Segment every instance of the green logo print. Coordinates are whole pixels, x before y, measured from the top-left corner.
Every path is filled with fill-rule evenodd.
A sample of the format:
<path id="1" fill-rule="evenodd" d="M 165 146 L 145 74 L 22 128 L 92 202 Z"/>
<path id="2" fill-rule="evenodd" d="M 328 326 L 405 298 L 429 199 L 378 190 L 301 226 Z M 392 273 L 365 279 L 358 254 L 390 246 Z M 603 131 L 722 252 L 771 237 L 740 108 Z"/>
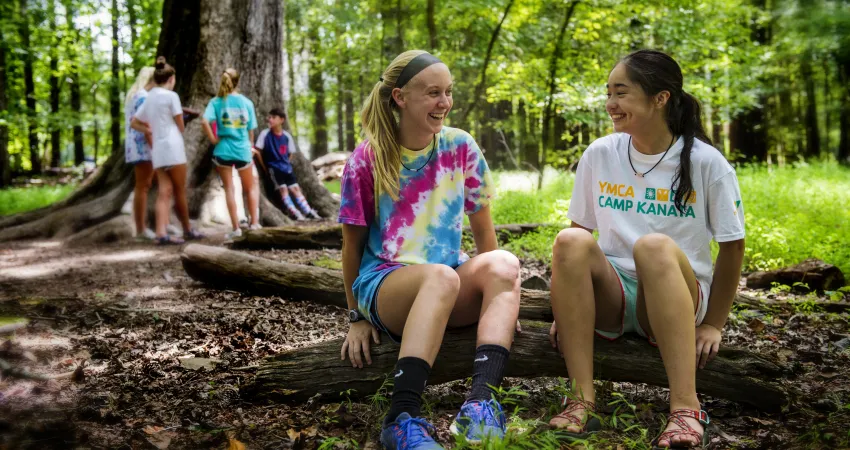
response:
<path id="1" fill-rule="evenodd" d="M 739 208 L 741 204 L 741 200 L 737 200 L 735 203 L 736 210 L 737 209 Z"/>
<path id="2" fill-rule="evenodd" d="M 645 199 L 650 200 L 655 200 L 656 198 L 656 192 L 654 188 L 646 188 Z"/>

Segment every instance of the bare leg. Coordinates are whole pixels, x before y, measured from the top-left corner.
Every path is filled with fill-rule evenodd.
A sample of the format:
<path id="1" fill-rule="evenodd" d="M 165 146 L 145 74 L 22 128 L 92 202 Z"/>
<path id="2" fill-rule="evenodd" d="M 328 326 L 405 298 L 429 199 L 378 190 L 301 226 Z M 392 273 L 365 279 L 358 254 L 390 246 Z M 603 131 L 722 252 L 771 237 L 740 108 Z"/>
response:
<path id="1" fill-rule="evenodd" d="M 172 167 L 168 172 L 171 177 L 174 186 L 175 210 L 183 228 L 184 233 L 188 234 L 191 230 L 186 193 L 187 164 L 181 164 Z"/>
<path id="2" fill-rule="evenodd" d="M 216 170 L 220 177 L 223 183 L 228 211 L 231 219 L 232 230 L 238 230 L 238 220 L 232 175 L 232 167 L 228 166 L 223 167 L 221 166 L 216 166 Z"/>
<path id="3" fill-rule="evenodd" d="M 258 196 L 255 197 L 254 192 L 256 189 L 258 195 L 258 186 L 255 187 L 253 171 L 251 167 L 247 167 L 237 171 L 240 177 L 243 193 L 247 193 L 248 205 L 248 211 L 250 211 L 251 221 L 250 225 L 256 225 L 258 222 L 259 216 L 256 212 L 258 208 Z"/>
<path id="4" fill-rule="evenodd" d="M 167 232 L 166 228 L 169 221 L 169 214 L 173 192 L 173 184 L 171 178 L 165 169 L 161 168 L 156 170 L 158 186 L 157 198 L 155 207 L 156 233 L 157 237 L 167 237 Z"/>
<path id="5" fill-rule="evenodd" d="M 135 179 L 134 192 L 133 208 L 136 230 L 136 235 L 140 235 L 145 231 L 146 225 L 147 199 L 147 194 L 150 189 L 154 175 L 155 175 L 151 161 L 144 161 L 134 164 L 134 170 Z"/>
<path id="6" fill-rule="evenodd" d="M 460 282 L 460 291 L 448 323 L 452 327 L 460 327 L 478 323 L 477 345 L 494 344 L 510 350 L 513 338 L 520 305 L 520 263 L 516 256 L 504 250 L 496 250 L 475 256 L 457 269 Z"/>
<path id="7" fill-rule="evenodd" d="M 634 254 L 639 282 L 637 305 L 638 320 L 642 327 L 656 338 L 669 381 L 671 410 L 682 409 L 700 410 L 700 406 L 695 387 L 695 313 L 699 299 L 698 283 L 687 257 L 671 238 L 662 234 L 652 234 L 641 237 L 634 245 Z M 684 435 L 673 440 L 674 444 L 684 443 L 693 440 Z M 703 429 L 696 419 L 685 419 L 698 431 Z M 670 423 L 666 429 L 677 429 L 677 425 Z M 658 444 L 664 447 L 671 444 L 666 440 Z"/>
<path id="8" fill-rule="evenodd" d="M 432 366 L 440 347 L 447 323 L 454 307 L 460 287 L 460 279 L 457 273 L 450 267 L 438 264 L 418 264 L 404 267 L 396 270 L 386 277 L 379 291 L 377 308 L 380 319 L 393 334 L 412 337 L 402 340 L 399 358 L 410 356 L 420 358 Z"/>
<path id="9" fill-rule="evenodd" d="M 570 228 L 561 231 L 555 240 L 553 251 L 551 289 L 551 302 L 557 328 L 560 348 L 563 352 L 571 383 L 574 383 L 576 397 L 592 403 L 596 402 L 593 382 L 593 352 L 594 328 L 610 331 L 619 331 L 624 307 L 618 277 L 590 232 L 579 228 Z M 549 423 L 554 426 L 565 427 L 570 421 L 556 417 Z M 584 419 L 584 410 L 580 408 L 573 413 L 580 418 Z M 566 428 L 572 432 L 579 432 L 581 427 L 573 425 Z"/>

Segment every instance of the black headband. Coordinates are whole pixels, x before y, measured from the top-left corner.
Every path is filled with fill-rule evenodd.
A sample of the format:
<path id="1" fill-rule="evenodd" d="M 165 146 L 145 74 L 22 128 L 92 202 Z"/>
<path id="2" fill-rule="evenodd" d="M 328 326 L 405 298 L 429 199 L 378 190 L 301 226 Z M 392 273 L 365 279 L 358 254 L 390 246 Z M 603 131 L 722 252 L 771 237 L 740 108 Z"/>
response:
<path id="1" fill-rule="evenodd" d="M 443 62 L 440 59 L 428 53 L 422 53 L 411 60 L 404 68 L 395 83 L 395 88 L 401 88 L 420 72 L 431 65 Z"/>

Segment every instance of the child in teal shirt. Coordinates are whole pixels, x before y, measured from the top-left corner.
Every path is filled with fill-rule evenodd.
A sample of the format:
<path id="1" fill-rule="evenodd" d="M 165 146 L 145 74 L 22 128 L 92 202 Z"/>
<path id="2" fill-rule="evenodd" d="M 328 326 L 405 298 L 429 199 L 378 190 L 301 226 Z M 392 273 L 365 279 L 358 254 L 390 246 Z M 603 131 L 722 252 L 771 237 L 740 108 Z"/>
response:
<path id="1" fill-rule="evenodd" d="M 225 235 L 229 239 L 240 236 L 242 232 L 238 225 L 237 209 L 232 178 L 232 168 L 236 168 L 240 178 L 244 192 L 251 192 L 254 181 L 252 173 L 252 156 L 253 130 L 258 128 L 254 106 L 251 100 L 236 92 L 240 74 L 234 69 L 228 68 L 222 75 L 218 95 L 209 102 L 203 116 L 203 128 L 208 138 L 215 146 L 213 153 L 213 161 L 224 186 L 227 205 L 233 230 Z M 257 211 L 257 199 L 248 195 L 249 211 Z M 257 214 L 251 214 L 251 229 L 259 226 Z M 214 135 L 209 122 L 216 122 L 217 131 Z"/>

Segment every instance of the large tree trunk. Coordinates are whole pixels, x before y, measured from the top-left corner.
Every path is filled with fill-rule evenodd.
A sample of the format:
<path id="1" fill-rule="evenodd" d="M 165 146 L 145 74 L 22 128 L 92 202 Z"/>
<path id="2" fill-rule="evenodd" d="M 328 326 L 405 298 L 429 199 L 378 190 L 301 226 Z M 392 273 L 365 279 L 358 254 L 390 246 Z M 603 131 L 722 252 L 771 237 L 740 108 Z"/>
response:
<path id="1" fill-rule="evenodd" d="M 261 364 L 254 379 L 241 390 L 249 397 L 288 401 L 304 401 L 317 394 L 332 398 L 339 397 L 341 392 L 355 398 L 373 394 L 381 387 L 396 364 L 399 347 L 383 336 L 382 343 L 371 348 L 372 364 L 360 369 L 352 368 L 350 361 L 340 361 L 339 354 L 343 339 L 330 340 L 314 346 L 289 351 L 269 358 Z M 747 404 L 763 410 L 778 411 L 797 393 L 781 386 L 776 379 L 791 376 L 790 370 L 762 356 L 740 349 L 722 348 L 716 358 L 696 373 L 696 386 L 699 393 Z M 666 372 L 658 351 L 643 340 L 629 337 L 612 342 L 596 338 L 594 352 L 594 374 L 601 379 L 667 386 Z M 513 377 L 568 376 L 564 361 L 550 345 L 548 339 L 549 323 L 522 322 L 522 333 L 515 336 L 505 376 Z M 470 377 L 476 344 L 476 329 L 471 327 L 447 332 L 428 380 L 431 385 Z"/>
<path id="2" fill-rule="evenodd" d="M 308 81 L 309 89 L 315 96 L 313 108 L 313 136 L 310 155 L 311 159 L 315 159 L 328 153 L 328 145 L 327 120 L 325 108 L 325 91 L 323 79 L 323 68 L 321 54 L 320 38 L 318 32 L 318 25 L 312 24 L 308 33 L 310 45 L 310 57 L 308 73 Z"/>
<path id="3" fill-rule="evenodd" d="M 562 54 L 563 38 L 570 21 L 579 0 L 575 0 L 570 3 L 565 12 L 564 20 L 561 27 L 555 42 L 555 48 L 552 54 L 549 66 L 548 89 L 548 94 L 543 114 L 543 121 L 541 134 L 542 150 L 540 153 L 538 179 L 538 189 L 542 188 L 544 170 L 546 165 L 548 148 L 552 147 L 553 141 L 550 130 L 552 118 L 554 111 L 554 100 L 556 85 L 556 78 L 559 60 L 563 58 Z"/>
<path id="4" fill-rule="evenodd" d="M 486 79 L 487 71 L 492 56 L 492 52 L 499 35 L 501 29 L 514 3 L 514 0 L 508 0 L 501 18 L 491 34 L 491 36 L 482 66 L 479 80 L 470 99 L 467 107 L 462 116 L 461 123 L 467 123 L 470 114 L 478 105 L 482 101 L 481 97 L 483 92 L 486 87 Z M 434 7 L 430 3 L 428 7 Z M 433 20 L 432 15 L 429 20 Z"/>
<path id="5" fill-rule="evenodd" d="M 276 0 L 255 1 L 249 4 L 220 2 L 213 0 L 195 0 L 183 1 L 165 0 L 163 7 L 163 23 L 158 50 L 177 70 L 176 90 L 184 105 L 202 110 L 208 101 L 216 94 L 220 75 L 228 67 L 235 67 L 241 74 L 239 91 L 253 100 L 261 117 L 272 107 L 282 104 L 283 100 L 280 72 L 282 65 L 281 3 Z M 132 190 L 132 168 L 125 164 L 123 151 L 112 155 L 96 176 L 64 200 L 47 208 L 0 219 L 0 241 L 24 238 L 66 236 L 109 219 L 117 215 Z M 189 170 L 188 194 L 191 212 L 197 216 L 213 182 L 209 143 L 202 134 L 200 120 L 188 123 L 184 137 Z M 295 153 L 292 158 L 294 170 L 309 201 L 323 216 L 333 216 L 339 205 L 319 181 L 311 166 L 302 155 Z M 264 198 L 261 207 L 261 217 L 264 224 L 279 225 L 290 222 Z"/>
<path id="6" fill-rule="evenodd" d="M 286 1 L 283 0 L 285 20 L 285 46 L 287 74 L 289 82 L 289 97 L 290 101 L 287 121 L 293 134 L 297 134 L 297 99 L 295 85 L 295 79 L 296 69 L 294 65 L 294 60 L 293 56 L 294 48 L 292 40 L 293 26 L 291 19 L 291 15 L 286 8 Z"/>
<path id="7" fill-rule="evenodd" d="M 79 39 L 79 34 L 74 23 L 75 18 L 73 5 L 70 0 L 64 0 L 63 3 L 66 14 L 66 23 L 67 31 L 72 37 L 73 43 L 65 49 L 67 57 L 70 62 L 70 69 L 68 74 L 70 81 L 70 99 L 71 109 L 74 117 L 73 124 L 74 165 L 79 165 L 83 163 L 85 158 L 83 138 L 83 132 L 81 124 L 82 110 L 81 99 L 81 95 L 79 83 L 79 66 L 78 57 L 75 44 Z"/>
<path id="8" fill-rule="evenodd" d="M 808 51 L 802 56 L 801 67 L 801 71 L 805 89 L 806 100 L 805 123 L 806 142 L 805 157 L 812 158 L 819 156 L 821 149 L 817 109 L 817 101 L 815 89 L 815 82 L 811 65 L 811 53 Z"/>
<path id="9" fill-rule="evenodd" d="M 58 65 L 59 56 L 58 51 L 60 38 L 57 34 L 55 6 L 55 0 L 48 1 L 48 12 L 50 19 L 50 30 L 55 40 L 50 51 L 50 75 L 49 79 L 51 112 L 54 118 L 51 122 L 51 153 L 50 166 L 55 168 L 61 166 L 61 132 L 57 121 L 59 112 L 60 92 Z"/>
<path id="10" fill-rule="evenodd" d="M 9 185 L 11 181 L 11 170 L 8 149 L 8 128 L 4 120 L 0 125 L 0 187 L 5 187 Z M 6 43 L 2 29 L 0 29 L 0 115 L 5 115 L 8 108 L 7 90 L 6 53 Z M 1 10 L 6 13 L 8 12 L 5 8 Z"/>
<path id="11" fill-rule="evenodd" d="M 840 135 L 837 156 L 838 161 L 844 165 L 850 165 L 850 48 L 845 48 L 838 52 L 839 56 L 835 57 L 838 67 L 839 79 L 841 86 L 841 97 L 839 117 L 839 131 Z"/>
<path id="12" fill-rule="evenodd" d="M 112 0 L 111 16 L 112 28 L 112 50 L 111 73 L 112 77 L 110 85 L 111 144 L 111 151 L 113 154 L 118 153 L 122 153 L 121 126 L 121 122 L 122 118 L 120 104 L 120 92 L 119 85 L 120 81 L 119 74 L 120 70 L 119 59 L 119 48 L 118 17 L 119 13 L 117 0 Z"/>
<path id="13" fill-rule="evenodd" d="M 37 131 L 36 104 L 34 79 L 33 68 L 33 50 L 30 45 L 29 15 L 27 5 L 27 0 L 20 0 L 19 4 L 20 10 L 20 22 L 19 29 L 21 40 L 21 48 L 24 49 L 24 69 L 25 101 L 27 112 L 27 124 L 29 131 L 28 140 L 32 174 L 42 174 L 42 168 L 41 159 L 39 151 L 39 139 Z"/>

